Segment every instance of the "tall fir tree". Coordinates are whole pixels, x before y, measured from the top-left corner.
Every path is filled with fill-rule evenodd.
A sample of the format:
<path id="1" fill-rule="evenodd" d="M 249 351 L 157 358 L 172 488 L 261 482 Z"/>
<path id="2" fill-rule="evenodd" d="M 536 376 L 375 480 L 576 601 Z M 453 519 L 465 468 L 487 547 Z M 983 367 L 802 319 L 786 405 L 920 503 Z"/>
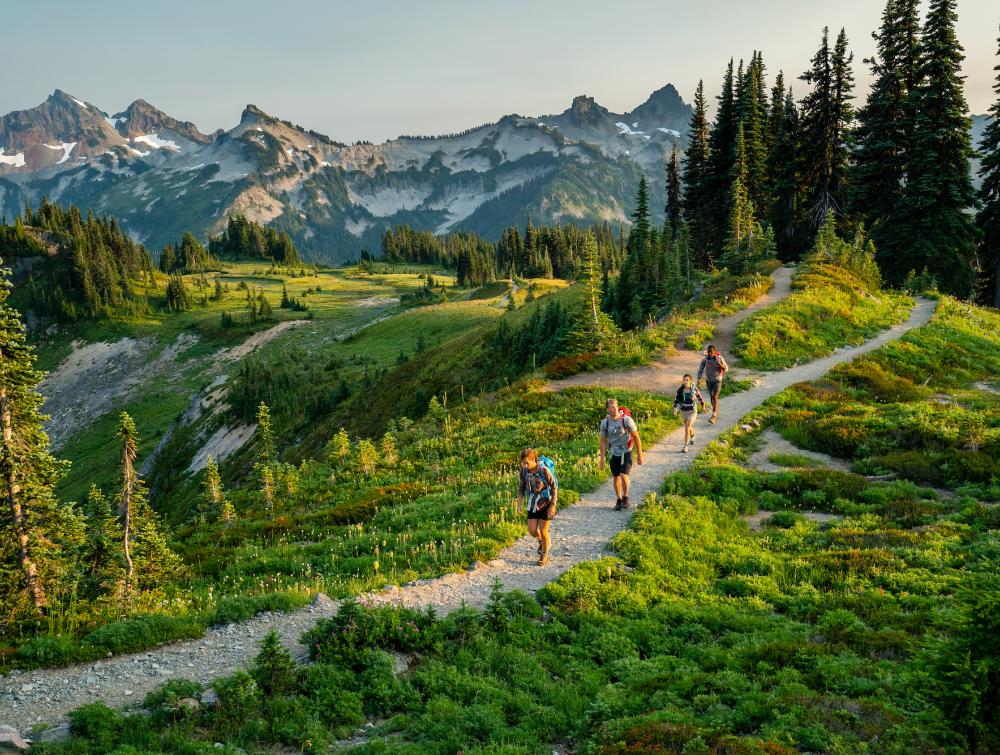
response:
<path id="1" fill-rule="evenodd" d="M 182 565 L 178 556 L 172 552 L 158 527 L 155 514 L 149 504 L 145 485 L 136 467 L 138 436 L 135 423 L 128 413 L 122 412 L 117 433 L 120 441 L 120 475 L 118 493 L 118 518 L 120 527 L 122 554 L 125 565 L 122 581 L 117 587 L 117 597 L 126 610 L 130 610 L 137 591 L 161 588 L 164 582 L 171 580 L 182 572 Z"/>
<path id="2" fill-rule="evenodd" d="M 707 267 L 709 260 L 709 240 L 710 230 L 709 195 L 707 186 L 708 176 L 708 158 L 709 154 L 708 137 L 709 132 L 704 94 L 704 85 L 700 79 L 694 98 L 689 132 L 689 142 L 684 158 L 682 184 L 682 201 L 683 213 L 690 232 L 690 244 L 695 258 L 701 266 Z"/>
<path id="3" fill-rule="evenodd" d="M 982 205 L 977 217 L 977 224 L 982 235 L 980 249 L 980 279 L 978 283 L 979 299 L 1000 309 L 1000 62 L 994 69 L 997 73 L 994 90 L 998 98 L 989 111 L 992 120 L 987 126 L 979 150 L 982 159 L 979 174 L 983 180 L 979 194 Z M 998 57 L 1000 57 L 1000 37 L 998 37 Z"/>
<path id="4" fill-rule="evenodd" d="M 717 115 L 709 134 L 709 152 L 706 182 L 706 195 L 708 199 L 707 261 L 710 265 L 725 243 L 725 232 L 730 214 L 729 200 L 736 139 L 737 121 L 733 60 L 730 60 L 723 82 L 722 91 L 718 98 Z"/>
<path id="5" fill-rule="evenodd" d="M 619 324 L 624 328 L 628 329 L 636 327 L 642 323 L 648 298 L 648 288 L 650 284 L 651 254 L 651 226 L 649 220 L 648 186 L 644 175 L 640 180 L 636 202 L 636 208 L 632 215 L 633 222 L 628 237 L 626 246 L 628 256 L 623 264 L 616 287 L 616 312 Z"/>
<path id="6" fill-rule="evenodd" d="M 801 145 L 800 149 L 803 181 L 808 188 L 807 209 L 809 222 L 815 228 L 821 223 L 830 209 L 838 213 L 845 207 L 846 174 L 849 162 L 849 132 L 853 114 L 853 75 L 851 71 L 852 55 L 848 52 L 846 34 L 842 28 L 832 52 L 829 46 L 829 30 L 824 28 L 820 48 L 812 59 L 811 66 L 800 78 L 812 87 L 803 100 L 801 108 Z"/>
<path id="7" fill-rule="evenodd" d="M 926 268 L 944 292 L 968 297 L 974 284 L 974 263 L 979 233 L 969 210 L 977 205 L 977 196 L 971 180 L 969 159 L 972 155 L 970 125 L 961 72 L 963 49 L 955 34 L 955 0 L 931 0 L 921 38 L 919 83 L 914 93 L 913 108 L 916 118 L 904 192 L 895 212 L 888 220 L 880 255 L 880 266 L 890 282 L 901 283 L 909 271 L 921 272 Z"/>
<path id="8" fill-rule="evenodd" d="M 727 228 L 725 251 L 722 258 L 724 264 L 734 273 L 742 272 L 739 254 L 744 238 L 752 232 L 754 221 L 753 205 L 747 189 L 748 170 L 745 143 L 745 137 L 742 125 L 738 129 L 729 203 L 731 210 Z"/>
<path id="9" fill-rule="evenodd" d="M 781 101 L 773 104 L 774 138 L 768 161 L 770 204 L 768 210 L 768 221 L 775 234 L 778 257 L 787 261 L 798 259 L 804 248 L 803 240 L 801 204 L 802 188 L 799 172 L 799 121 L 798 110 L 791 87 L 783 95 Z"/>
<path id="10" fill-rule="evenodd" d="M 261 401 L 258 406 L 257 417 L 257 446 L 259 461 L 262 465 L 270 465 L 274 460 L 275 452 L 274 439 L 271 424 L 270 411 L 268 406 L 265 402 Z"/>
<path id="11" fill-rule="evenodd" d="M 570 332 L 570 342 L 575 353 L 599 352 L 610 348 L 617 331 L 611 319 L 601 308 L 601 288 L 602 276 L 597 244 L 592 234 L 588 233 L 585 243 L 583 265 L 584 300 Z"/>
<path id="12" fill-rule="evenodd" d="M 7 544 L 0 556 L 0 570 L 11 576 L 0 583 L 0 601 L 10 616 L 45 614 L 75 570 L 73 552 L 83 539 L 82 520 L 71 507 L 59 503 L 53 491 L 66 466 L 48 454 L 48 438 L 43 428 L 40 410 L 43 399 L 36 389 L 42 375 L 34 369 L 34 350 L 27 342 L 23 325 L 17 312 L 6 303 L 9 290 L 8 272 L 0 259 L 0 504 L 4 507 L 0 521 L 0 540 Z"/>
<path id="13" fill-rule="evenodd" d="M 666 227 L 669 231 L 671 241 L 676 241 L 681 228 L 682 211 L 680 191 L 681 185 L 680 169 L 676 146 L 672 152 L 670 161 L 667 167 L 666 194 L 667 199 L 665 209 Z"/>
<path id="14" fill-rule="evenodd" d="M 850 214 L 865 224 L 879 245 L 884 221 L 893 213 L 902 197 L 908 152 L 907 141 L 912 130 L 908 102 L 908 73 L 913 67 L 908 57 L 917 53 L 909 45 L 908 15 L 915 3 L 898 0 L 888 0 L 883 12 L 881 28 L 872 35 L 876 42 L 876 54 L 864 62 L 869 65 L 873 80 L 866 103 L 859 112 L 854 138 L 855 148 L 851 173 Z"/>
<path id="15" fill-rule="evenodd" d="M 199 515 L 206 521 L 212 521 L 217 517 L 222 507 L 224 495 L 222 482 L 218 467 L 213 458 L 209 456 L 207 460 L 203 475 L 202 488 L 202 499 L 199 506 Z"/>
<path id="16" fill-rule="evenodd" d="M 743 77 L 738 106 L 739 113 L 738 122 L 743 131 L 746 166 L 746 190 L 750 199 L 756 207 L 764 207 L 768 206 L 767 191 L 767 172 L 768 140 L 767 106 L 764 79 L 764 66 L 762 54 L 755 51 Z"/>
<path id="17" fill-rule="evenodd" d="M 119 497 L 119 513 L 122 529 L 122 546 L 126 564 L 125 581 L 125 593 L 130 593 L 133 587 L 134 575 L 134 561 L 132 557 L 132 535 L 138 495 L 138 474 L 135 468 L 135 461 L 137 454 L 137 434 L 134 422 L 128 413 L 121 413 L 118 435 L 121 442 L 120 467 L 121 483 Z"/>

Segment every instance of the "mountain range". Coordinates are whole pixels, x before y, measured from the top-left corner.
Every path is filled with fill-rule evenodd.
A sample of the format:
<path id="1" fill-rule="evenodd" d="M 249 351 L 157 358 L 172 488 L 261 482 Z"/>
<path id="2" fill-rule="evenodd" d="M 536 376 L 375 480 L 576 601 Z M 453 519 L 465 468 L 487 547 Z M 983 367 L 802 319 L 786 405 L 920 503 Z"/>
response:
<path id="1" fill-rule="evenodd" d="M 364 249 L 378 251 L 382 231 L 400 222 L 439 232 L 465 228 L 494 239 L 505 226 L 531 218 L 537 223 L 627 221 L 640 175 L 649 177 L 653 210 L 664 205 L 664 169 L 674 146 L 683 151 L 692 109 L 669 83 L 629 113 L 614 113 L 585 95 L 578 96 L 564 112 L 532 118 L 513 114 L 457 134 L 434 136 L 404 136 L 379 144 L 359 142 L 350 146 L 247 105 L 236 127 L 207 134 L 139 99 L 115 115 L 58 89 L 37 107 L 0 116 L 0 214 L 9 217 L 44 198 L 118 216 L 128 232 L 155 251 L 190 230 L 203 238 L 221 229 L 234 212 L 288 232 L 308 259 L 332 262 L 355 258 Z"/>

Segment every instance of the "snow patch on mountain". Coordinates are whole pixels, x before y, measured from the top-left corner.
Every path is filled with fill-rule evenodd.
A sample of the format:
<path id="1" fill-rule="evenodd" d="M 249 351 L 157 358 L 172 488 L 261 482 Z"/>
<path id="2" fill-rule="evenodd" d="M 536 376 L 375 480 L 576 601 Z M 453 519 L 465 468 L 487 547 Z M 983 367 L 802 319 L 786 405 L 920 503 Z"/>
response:
<path id="1" fill-rule="evenodd" d="M 56 164 L 61 164 L 66 162 L 69 158 L 73 150 L 76 146 L 78 142 L 68 143 L 64 142 L 57 145 L 51 145 L 45 144 L 44 146 L 50 149 L 57 150 L 61 150 L 65 153 Z"/>
<path id="2" fill-rule="evenodd" d="M 345 222 L 345 228 L 348 232 L 357 237 L 361 237 L 361 236 L 369 225 L 368 221 L 364 219 L 359 219 L 353 220 L 348 218 Z"/>
<path id="3" fill-rule="evenodd" d="M 662 127 L 658 127 L 657 130 L 668 134 L 677 138 L 680 138 L 680 132 L 676 130 Z"/>
<path id="4" fill-rule="evenodd" d="M 503 193 L 551 172 L 551 168 L 545 169 L 519 170 L 512 171 L 496 181 L 496 188 L 492 191 L 474 191 L 466 187 L 452 185 L 441 199 L 428 203 L 427 208 L 434 210 L 446 210 L 449 217 L 433 231 L 438 234 L 448 232 L 456 225 L 467 218 L 482 204 L 497 197 Z"/>
<path id="5" fill-rule="evenodd" d="M 633 130 L 638 127 L 638 123 L 633 123 L 631 127 L 626 123 L 622 122 L 616 122 L 615 124 L 619 129 L 621 135 L 638 136 L 649 140 L 650 136 L 643 131 Z"/>
<path id="6" fill-rule="evenodd" d="M 85 103 L 73 97 L 73 101 L 76 103 L 81 107 L 85 109 L 89 109 L 89 106 Z"/>
<path id="7" fill-rule="evenodd" d="M 24 167 L 25 163 L 25 157 L 23 152 L 15 155 L 4 155 L 4 148 L 0 148 L 0 164 L 12 165 L 14 167 Z"/>
<path id="8" fill-rule="evenodd" d="M 376 217 L 388 217 L 401 210 L 413 210 L 420 206 L 432 194 L 432 188 L 410 187 L 381 187 L 371 192 L 358 193 L 348 186 L 349 199 L 354 203 L 363 207 Z"/>
<path id="9" fill-rule="evenodd" d="M 181 150 L 180 146 L 175 141 L 160 138 L 157 133 L 140 135 L 133 138 L 133 141 L 146 144 L 156 149 L 168 149 L 180 152 Z"/>

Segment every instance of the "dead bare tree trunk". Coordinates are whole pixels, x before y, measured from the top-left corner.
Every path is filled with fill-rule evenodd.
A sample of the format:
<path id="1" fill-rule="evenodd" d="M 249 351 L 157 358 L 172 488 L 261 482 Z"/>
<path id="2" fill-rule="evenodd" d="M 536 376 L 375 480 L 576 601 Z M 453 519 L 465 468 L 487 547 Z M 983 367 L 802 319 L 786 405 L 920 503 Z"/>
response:
<path id="1" fill-rule="evenodd" d="M 18 558 L 25 580 L 25 587 L 32 604 L 40 614 L 44 614 L 48 605 L 48 600 L 38 573 L 37 566 L 31 556 L 30 543 L 25 512 L 20 500 L 21 486 L 18 482 L 14 451 L 13 424 L 10 396 L 6 387 L 0 385 L 0 421 L 3 445 L 0 451 L 0 464 L 3 470 L 3 493 L 8 505 L 18 546 Z"/>

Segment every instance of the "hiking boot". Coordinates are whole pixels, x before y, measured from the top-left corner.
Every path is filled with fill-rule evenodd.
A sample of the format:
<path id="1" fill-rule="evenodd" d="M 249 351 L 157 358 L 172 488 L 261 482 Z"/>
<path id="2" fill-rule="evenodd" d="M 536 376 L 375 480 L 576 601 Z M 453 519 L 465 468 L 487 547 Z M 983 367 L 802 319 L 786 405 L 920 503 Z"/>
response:
<path id="1" fill-rule="evenodd" d="M 684 445 L 682 448 L 682 453 L 688 453 L 688 445 Z"/>
<path id="2" fill-rule="evenodd" d="M 630 507 L 629 499 L 628 496 L 624 496 L 622 500 L 621 510 L 628 510 Z"/>
<path id="3" fill-rule="evenodd" d="M 614 508 L 615 511 L 619 511 L 623 508 L 623 503 L 622 498 L 617 498 L 616 501 Z"/>
<path id="4" fill-rule="evenodd" d="M 543 553 L 537 562 L 536 566 L 546 566 L 549 562 L 549 557 L 547 553 Z"/>
<path id="5" fill-rule="evenodd" d="M 712 416 L 714 417 L 709 418 L 708 422 L 713 425 L 716 424 L 717 420 L 717 417 L 716 417 Z"/>

